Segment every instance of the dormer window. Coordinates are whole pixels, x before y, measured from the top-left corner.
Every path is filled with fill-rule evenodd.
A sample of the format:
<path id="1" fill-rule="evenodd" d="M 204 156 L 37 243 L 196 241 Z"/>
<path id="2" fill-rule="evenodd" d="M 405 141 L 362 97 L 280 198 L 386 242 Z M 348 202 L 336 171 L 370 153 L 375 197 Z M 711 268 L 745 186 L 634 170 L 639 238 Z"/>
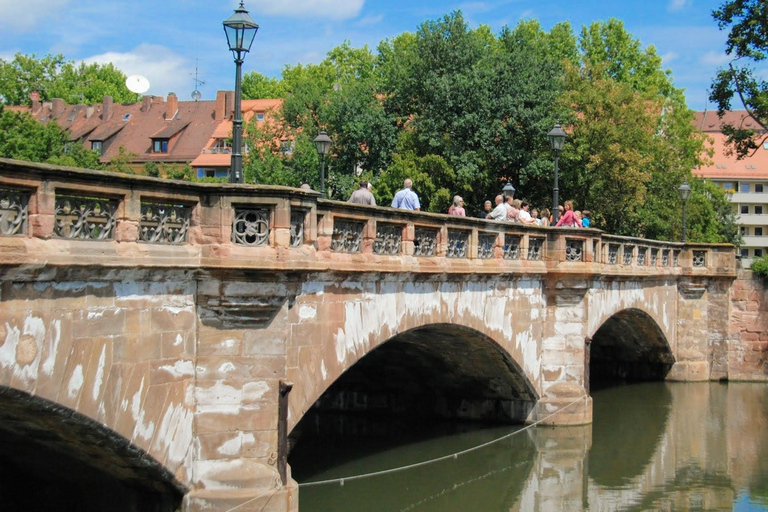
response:
<path id="1" fill-rule="evenodd" d="M 263 112 L 259 112 L 257 113 L 256 114 L 256 120 L 259 122 L 263 122 L 265 117 Z"/>
<path id="2" fill-rule="evenodd" d="M 91 141 L 91 150 L 95 151 L 100 155 L 102 155 L 103 143 L 103 141 L 97 140 L 93 140 L 95 141 Z"/>
<path id="3" fill-rule="evenodd" d="M 153 140 L 153 153 L 168 153 L 168 145 L 169 139 L 165 138 L 157 138 Z"/>

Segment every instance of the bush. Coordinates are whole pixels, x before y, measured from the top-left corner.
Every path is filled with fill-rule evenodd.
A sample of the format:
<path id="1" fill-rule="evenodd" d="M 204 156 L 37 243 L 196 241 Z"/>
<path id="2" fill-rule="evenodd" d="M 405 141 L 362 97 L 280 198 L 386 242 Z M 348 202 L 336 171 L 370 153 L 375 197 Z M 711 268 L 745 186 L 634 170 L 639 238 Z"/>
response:
<path id="1" fill-rule="evenodd" d="M 768 278 L 768 256 L 764 257 L 756 258 L 752 261 L 751 269 L 757 274 L 764 278 Z"/>

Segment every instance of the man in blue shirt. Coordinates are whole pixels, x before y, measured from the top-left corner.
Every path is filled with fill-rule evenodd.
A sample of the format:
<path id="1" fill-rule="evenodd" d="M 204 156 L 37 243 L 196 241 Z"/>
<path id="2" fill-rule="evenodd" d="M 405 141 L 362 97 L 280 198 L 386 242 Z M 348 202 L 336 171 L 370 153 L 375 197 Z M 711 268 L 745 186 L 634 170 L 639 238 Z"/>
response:
<path id="1" fill-rule="evenodd" d="M 412 191 L 412 182 L 409 178 L 404 181 L 404 188 L 396 193 L 393 199 L 391 206 L 395 208 L 420 211 L 420 204 L 419 199 L 416 193 Z"/>

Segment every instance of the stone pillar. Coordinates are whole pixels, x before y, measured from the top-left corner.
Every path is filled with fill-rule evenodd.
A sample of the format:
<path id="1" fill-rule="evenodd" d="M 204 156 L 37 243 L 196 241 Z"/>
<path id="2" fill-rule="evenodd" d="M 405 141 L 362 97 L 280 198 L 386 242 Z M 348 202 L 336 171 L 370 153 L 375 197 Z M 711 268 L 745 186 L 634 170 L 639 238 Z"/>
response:
<path id="1" fill-rule="evenodd" d="M 585 340 L 587 320 L 585 294 L 589 287 L 587 281 L 581 278 L 548 279 L 545 286 L 547 304 L 545 324 L 545 336 L 542 343 L 541 362 L 541 387 L 543 394 L 529 417 L 529 422 L 542 421 L 546 425 L 579 425 L 592 423 L 592 401 L 585 389 L 584 382 Z"/>
<path id="2" fill-rule="evenodd" d="M 678 310 L 676 332 L 675 363 L 667 376 L 667 380 L 676 381 L 705 381 L 710 379 L 709 348 L 709 335 L 707 293 L 708 282 L 707 278 L 682 277 L 678 283 Z"/>
<path id="3" fill-rule="evenodd" d="M 290 285 L 284 283 L 206 279 L 199 283 L 198 291 L 199 333 L 195 371 L 195 452 L 191 458 L 193 490 L 185 498 L 184 511 L 225 511 L 233 509 L 254 511 L 289 512 L 298 510 L 298 487 L 280 463 L 280 441 L 278 437 L 281 384 L 286 375 L 286 350 L 289 327 L 287 320 L 291 291 Z"/>

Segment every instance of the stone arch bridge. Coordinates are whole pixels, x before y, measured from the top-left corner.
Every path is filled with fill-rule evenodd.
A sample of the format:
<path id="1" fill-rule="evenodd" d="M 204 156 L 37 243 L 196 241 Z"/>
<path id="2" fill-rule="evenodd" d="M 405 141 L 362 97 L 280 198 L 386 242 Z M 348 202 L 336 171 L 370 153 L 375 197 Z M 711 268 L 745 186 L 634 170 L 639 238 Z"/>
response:
<path id="1" fill-rule="evenodd" d="M 287 437 L 312 405 L 325 401 L 355 407 L 392 407 L 453 417 L 566 425 L 591 423 L 590 378 L 610 376 L 683 380 L 728 379 L 730 286 L 737 273 L 733 246 L 672 243 L 612 236 L 593 229 L 541 228 L 321 200 L 315 192 L 280 187 L 198 184 L 0 160 L 0 437 L 9 440 L 0 450 L 12 468 L 27 463 L 18 447 L 60 453 L 85 474 L 111 475 L 123 483 L 109 495 L 93 497 L 102 505 L 132 486 L 143 490 L 125 503 L 126 510 L 140 510 L 144 500 L 186 510 L 298 510 L 297 488 L 286 463 Z"/>

